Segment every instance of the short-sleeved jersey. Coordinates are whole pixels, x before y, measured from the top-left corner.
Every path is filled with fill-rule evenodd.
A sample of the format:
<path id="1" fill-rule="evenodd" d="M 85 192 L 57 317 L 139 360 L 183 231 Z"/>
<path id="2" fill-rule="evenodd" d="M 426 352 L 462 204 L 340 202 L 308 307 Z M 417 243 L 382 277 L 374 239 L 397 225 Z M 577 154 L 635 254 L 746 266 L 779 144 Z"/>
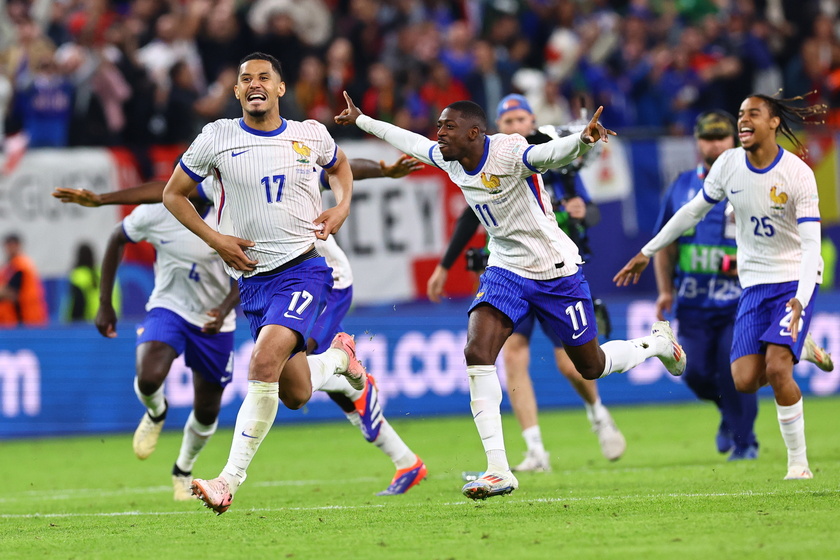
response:
<path id="1" fill-rule="evenodd" d="M 249 257 L 260 262 L 254 270 L 243 273 L 247 276 L 272 270 L 303 253 L 315 240 L 315 220 L 321 212 L 321 198 L 318 181 L 320 168 L 335 165 L 338 147 L 323 125 L 311 120 L 300 122 L 284 120 L 278 130 L 262 131 L 251 128 L 241 119 L 223 119 L 207 125 L 182 157 L 180 166 L 189 176 L 199 182 L 211 173 L 219 183 L 218 219 L 220 232 L 253 241 L 256 245 L 244 251 Z M 244 274 L 240 271 L 228 270 L 234 278 Z"/>
<path id="2" fill-rule="evenodd" d="M 757 169 L 750 164 L 743 148 L 730 149 L 723 153 L 714 164 L 704 182 L 703 191 L 708 202 L 717 202 L 727 197 L 735 211 L 739 278 L 744 288 L 755 285 L 799 281 L 802 254 L 798 223 L 806 221 L 820 221 L 818 192 L 814 173 L 799 157 L 779 147 L 778 157 L 765 169 Z M 819 284 L 822 280 L 823 262 L 820 257 L 817 278 Z"/>
<path id="3" fill-rule="evenodd" d="M 545 280 L 575 274 L 581 261 L 577 248 L 570 238 L 558 228 L 550 197 L 544 186 L 539 170 L 528 163 L 524 156 L 532 146 L 520 135 L 497 134 L 485 137 L 484 156 L 475 170 L 467 172 L 458 161 L 444 161 L 437 144 L 432 145 L 426 158 L 447 173 L 451 180 L 461 188 L 469 205 L 479 218 L 489 237 L 488 247 L 490 252 L 488 267 L 499 266 L 528 279 Z"/>
<path id="4" fill-rule="evenodd" d="M 216 252 L 179 222 L 162 204 L 141 205 L 122 221 L 123 232 L 131 242 L 147 241 L 156 248 L 155 275 L 155 286 L 146 306 L 146 311 L 156 308 L 164 308 L 176 313 L 191 324 L 200 327 L 210 320 L 206 312 L 219 306 L 230 291 L 230 280 L 223 267 L 223 262 Z M 235 330 L 235 313 L 231 311 L 225 319 L 222 331 L 229 332 Z M 210 227 L 216 228 L 215 215 L 211 207 L 203 218 Z"/>
<path id="5" fill-rule="evenodd" d="M 738 279 L 721 274 L 720 266 L 724 256 L 736 254 L 734 211 L 728 201 L 721 201 L 713 207 L 696 226 L 683 233 L 678 240 L 678 255 L 675 278 L 677 287 L 677 307 L 710 310 L 728 310 L 734 313 L 742 290 Z M 666 192 L 654 232 L 658 232 L 680 208 L 694 198 L 701 189 L 707 172 L 701 164 L 695 169 L 680 174 Z"/>

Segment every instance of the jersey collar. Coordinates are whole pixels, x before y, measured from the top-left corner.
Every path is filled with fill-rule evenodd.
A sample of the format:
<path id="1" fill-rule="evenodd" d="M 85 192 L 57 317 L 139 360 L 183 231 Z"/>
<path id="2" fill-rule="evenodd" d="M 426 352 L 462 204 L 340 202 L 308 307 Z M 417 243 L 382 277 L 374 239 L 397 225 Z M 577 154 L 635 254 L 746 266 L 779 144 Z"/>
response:
<path id="1" fill-rule="evenodd" d="M 777 145 L 778 149 L 777 155 L 773 161 L 770 165 L 764 168 L 757 168 L 752 165 L 749 160 L 745 151 L 745 158 L 746 164 L 749 170 L 755 173 L 762 174 L 766 173 L 773 169 L 778 163 L 782 157 L 784 150 L 781 146 Z"/>
<path id="2" fill-rule="evenodd" d="M 280 134 L 286 129 L 287 125 L 287 121 L 281 117 L 281 125 L 276 129 L 269 131 L 258 130 L 253 128 L 249 126 L 245 123 L 243 118 L 239 118 L 239 124 L 242 129 L 247 132 L 254 135 L 264 137 L 272 137 L 276 136 Z"/>
<path id="3" fill-rule="evenodd" d="M 476 167 L 472 171 L 464 170 L 468 175 L 473 176 L 479 173 L 485 164 L 488 157 L 489 153 L 490 140 L 488 136 L 485 136 L 484 151 L 481 159 Z"/>

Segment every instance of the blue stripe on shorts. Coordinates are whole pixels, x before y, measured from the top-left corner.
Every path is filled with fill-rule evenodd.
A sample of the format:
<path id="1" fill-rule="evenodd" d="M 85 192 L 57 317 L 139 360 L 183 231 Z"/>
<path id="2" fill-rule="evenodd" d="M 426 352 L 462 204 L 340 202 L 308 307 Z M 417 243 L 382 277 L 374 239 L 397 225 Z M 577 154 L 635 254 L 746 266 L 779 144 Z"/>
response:
<path id="1" fill-rule="evenodd" d="M 739 301 L 730 356 L 732 362 L 741 357 L 753 354 L 764 354 L 768 343 L 789 347 L 794 357 L 794 361 L 798 363 L 814 311 L 817 294 L 816 288 L 807 307 L 803 311 L 800 321 L 799 334 L 796 344 L 792 342 L 789 328 L 790 314 L 785 308 L 788 301 L 795 296 L 798 284 L 796 281 L 774 284 L 761 284 L 745 288 L 742 293 Z"/>
<path id="2" fill-rule="evenodd" d="M 574 275 L 548 280 L 531 280 L 499 267 L 490 267 L 482 274 L 478 292 L 470 307 L 469 312 L 480 304 L 489 304 L 508 316 L 514 324 L 515 331 L 532 311 L 549 337 L 556 345 L 577 346 L 582 345 L 597 337 L 597 325 L 589 287 L 581 269 Z"/>
<path id="3" fill-rule="evenodd" d="M 234 332 L 226 332 L 213 334 L 202 332 L 200 327 L 191 324 L 171 310 L 163 308 L 152 308 L 137 331 L 137 346 L 146 342 L 155 341 L 162 342 L 172 347 L 178 355 L 184 354 L 185 362 L 188 367 L 197 372 L 207 381 L 224 387 L 232 380 L 233 368 Z"/>

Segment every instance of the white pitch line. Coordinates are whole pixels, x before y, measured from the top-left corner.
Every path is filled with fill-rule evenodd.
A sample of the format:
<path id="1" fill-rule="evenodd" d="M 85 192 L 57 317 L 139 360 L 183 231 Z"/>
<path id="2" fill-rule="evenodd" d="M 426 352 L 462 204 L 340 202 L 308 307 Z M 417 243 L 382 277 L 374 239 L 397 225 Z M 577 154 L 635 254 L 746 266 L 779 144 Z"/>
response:
<path id="1" fill-rule="evenodd" d="M 37 500 L 51 501 L 75 499 L 81 496 L 88 498 L 101 498 L 152 493 L 172 492 L 172 486 L 152 486 L 150 487 L 131 487 L 111 490 L 95 489 L 29 490 L 17 493 L 8 491 L 0 499 L 0 504 Z M 675 468 L 695 470 L 705 470 L 717 468 L 717 464 L 704 464 L 700 465 L 667 465 L 659 467 L 591 468 L 571 469 L 553 472 L 564 476 L 601 475 L 605 473 L 629 473 L 671 471 Z M 367 477 L 315 480 L 283 480 L 254 482 L 248 486 L 259 487 L 304 486 L 367 483 L 380 481 L 386 483 L 386 477 Z M 429 480 L 460 479 L 460 471 L 450 470 L 427 476 Z"/>
<path id="2" fill-rule="evenodd" d="M 713 493 L 695 493 L 639 494 L 619 496 L 600 496 L 518 499 L 507 497 L 494 500 L 491 503 L 517 504 L 532 503 L 559 503 L 614 500 L 647 500 L 660 499 L 664 497 L 698 499 L 748 497 L 762 497 L 789 494 L 776 491 L 762 492 L 747 491 L 730 493 L 719 492 Z M 97 517 L 150 516 L 210 514 L 201 509 L 186 511 L 168 511 L 146 512 L 137 511 L 84 513 L 12 514 L 0 514 L 0 519 L 32 519 Z M 354 506 L 342 506 L 338 505 L 326 506 L 263 508 L 255 508 L 244 510 L 234 510 L 236 514 L 302 511 L 353 510 L 360 509 L 380 509 L 388 507 L 403 508 L 429 507 L 429 503 L 401 503 L 392 500 L 389 504 L 369 504 Z M 442 502 L 441 506 L 461 506 L 480 502 L 463 500 L 454 502 Z M 791 493 L 796 495 L 824 494 L 827 490 L 798 490 Z M 840 489 L 827 492 L 840 493 Z"/>

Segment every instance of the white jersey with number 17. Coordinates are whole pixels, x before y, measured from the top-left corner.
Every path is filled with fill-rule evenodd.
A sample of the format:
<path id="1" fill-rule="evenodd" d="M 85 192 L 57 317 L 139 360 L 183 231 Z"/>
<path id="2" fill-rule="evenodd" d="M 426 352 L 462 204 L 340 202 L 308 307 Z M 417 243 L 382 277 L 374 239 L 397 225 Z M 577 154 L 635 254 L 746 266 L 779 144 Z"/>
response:
<path id="1" fill-rule="evenodd" d="M 284 119 L 278 130 L 262 131 L 251 128 L 241 119 L 223 119 L 206 125 L 181 159 L 181 168 L 193 179 L 199 182 L 211 173 L 218 182 L 220 192 L 218 207 L 220 232 L 253 241 L 256 245 L 244 251 L 249 257 L 260 262 L 254 271 L 246 272 L 245 276 L 272 270 L 300 255 L 315 242 L 315 220 L 321 212 L 322 205 L 318 178 L 321 167 L 328 168 L 335 164 L 338 147 L 323 125 L 315 121 L 296 122 Z M 230 275 L 237 277 L 243 273 L 227 268 Z"/>
<path id="2" fill-rule="evenodd" d="M 433 163 L 448 173 L 450 178 L 461 188 L 467 202 L 479 218 L 490 238 L 488 247 L 490 252 L 488 266 L 500 266 L 528 279 L 545 280 L 575 274 L 582 263 L 576 244 L 558 227 L 549 195 L 544 187 L 540 171 L 529 164 L 525 156 L 532 147 L 521 135 L 497 134 L 485 137 L 484 155 L 476 169 L 468 172 L 458 161 L 444 161 L 437 143 L 430 150 L 428 156 Z"/>
<path id="3" fill-rule="evenodd" d="M 710 203 L 728 198 L 735 212 L 738 273 L 742 287 L 795 281 L 799 280 L 802 257 L 801 240 L 797 225 L 802 222 L 820 221 L 819 200 L 814 172 L 797 156 L 781 148 L 777 157 L 768 168 L 758 169 L 751 165 L 743 148 L 734 148 L 723 153 L 712 166 L 704 182 L 703 191 L 705 197 Z M 820 257 L 816 283 L 822 282 L 823 262 Z"/>

